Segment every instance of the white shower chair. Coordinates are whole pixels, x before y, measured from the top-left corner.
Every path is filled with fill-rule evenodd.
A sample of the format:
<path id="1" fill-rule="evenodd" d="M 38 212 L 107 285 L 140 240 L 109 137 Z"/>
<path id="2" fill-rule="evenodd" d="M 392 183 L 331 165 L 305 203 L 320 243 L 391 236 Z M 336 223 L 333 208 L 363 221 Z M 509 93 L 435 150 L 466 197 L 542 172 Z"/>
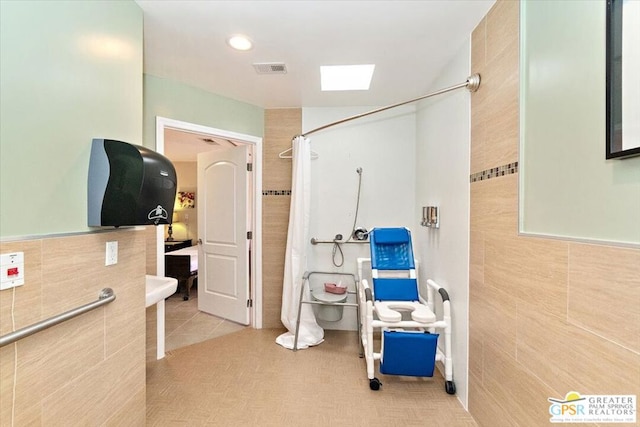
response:
<path id="1" fill-rule="evenodd" d="M 371 275 L 372 287 L 367 279 L 362 279 L 358 291 L 362 329 L 361 336 L 366 362 L 368 379 L 372 390 L 378 390 L 382 384 L 375 376 L 374 361 L 379 360 L 380 373 L 388 375 L 398 375 L 422 377 L 432 377 L 436 361 L 443 362 L 445 370 L 445 389 L 448 394 L 455 394 L 456 390 L 453 378 L 451 347 L 451 325 L 450 302 L 447 291 L 431 280 L 427 280 L 427 299 L 420 296 L 410 232 L 407 228 L 374 228 L 370 234 L 371 258 L 358 258 L 358 277 L 363 278 L 363 267 L 365 263 L 371 263 Z M 436 291 L 443 301 L 441 320 L 436 317 L 434 304 Z M 380 352 L 374 352 L 374 333 L 380 333 Z M 437 347 L 438 339 L 437 329 L 443 331 L 444 351 Z"/>

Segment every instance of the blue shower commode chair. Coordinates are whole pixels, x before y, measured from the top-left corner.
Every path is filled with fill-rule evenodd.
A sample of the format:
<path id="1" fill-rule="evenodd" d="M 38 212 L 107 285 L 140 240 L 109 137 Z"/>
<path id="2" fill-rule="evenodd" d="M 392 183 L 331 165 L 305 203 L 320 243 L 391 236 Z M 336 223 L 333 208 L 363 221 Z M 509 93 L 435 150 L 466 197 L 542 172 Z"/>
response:
<path id="1" fill-rule="evenodd" d="M 358 277 L 363 278 L 363 265 L 367 262 L 371 263 L 372 288 L 366 279 L 362 279 L 359 289 L 360 319 L 362 327 L 361 336 L 367 367 L 367 372 L 371 390 L 378 390 L 382 383 L 375 377 L 374 360 L 380 360 L 379 370 L 381 374 L 426 377 L 432 377 L 436 361 L 442 361 L 445 369 L 445 389 L 448 394 L 455 394 L 455 386 L 452 370 L 450 301 L 446 291 L 432 280 L 427 280 L 427 296 L 426 300 L 420 295 L 410 232 L 407 228 L 374 228 L 369 235 L 370 239 L 371 259 L 358 258 Z M 443 302 L 441 319 L 437 319 L 434 306 L 436 291 L 441 297 Z M 380 330 L 380 352 L 374 352 L 374 333 Z M 439 334 L 435 333 L 438 328 L 443 331 L 444 351 L 440 350 L 437 345 Z"/>

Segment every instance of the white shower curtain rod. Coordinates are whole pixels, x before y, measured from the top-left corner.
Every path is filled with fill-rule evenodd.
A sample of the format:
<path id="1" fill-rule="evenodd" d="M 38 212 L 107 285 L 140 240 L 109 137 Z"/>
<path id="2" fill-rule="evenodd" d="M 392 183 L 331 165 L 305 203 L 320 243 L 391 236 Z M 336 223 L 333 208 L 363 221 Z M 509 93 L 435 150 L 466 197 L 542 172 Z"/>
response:
<path id="1" fill-rule="evenodd" d="M 468 77 L 468 78 L 465 82 L 449 87 L 437 91 L 423 96 L 406 101 L 390 105 L 366 112 L 333 122 L 311 130 L 300 135 L 301 136 L 306 137 L 312 134 L 330 127 L 370 115 L 390 109 L 441 94 L 461 88 L 466 87 L 471 92 L 475 92 L 479 88 L 481 79 L 479 74 L 476 73 Z"/>

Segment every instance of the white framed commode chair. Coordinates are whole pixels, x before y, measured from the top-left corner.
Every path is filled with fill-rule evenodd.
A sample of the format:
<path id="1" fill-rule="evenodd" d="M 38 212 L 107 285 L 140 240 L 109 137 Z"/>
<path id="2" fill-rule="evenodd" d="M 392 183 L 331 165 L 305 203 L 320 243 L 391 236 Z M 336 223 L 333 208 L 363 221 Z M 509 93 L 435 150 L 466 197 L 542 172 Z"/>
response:
<path id="1" fill-rule="evenodd" d="M 397 375 L 421 377 L 433 377 L 436 360 L 443 362 L 445 370 L 445 389 L 448 394 L 455 394 L 455 384 L 453 380 L 451 345 L 451 322 L 449 294 L 432 280 L 427 280 L 427 299 L 420 296 L 410 231 L 405 228 L 374 228 L 369 235 L 370 239 L 371 258 L 358 258 L 358 275 L 361 279 L 361 284 L 358 288 L 358 300 L 362 325 L 361 336 L 366 362 L 368 379 L 372 390 L 378 390 L 382 384 L 375 376 L 374 361 L 379 360 L 379 372 L 386 375 Z M 443 303 L 441 320 L 436 317 L 434 304 L 436 292 L 440 295 Z M 371 284 L 363 277 L 363 265 L 370 262 L 371 266 Z M 374 352 L 374 333 L 380 333 L 380 352 Z M 437 347 L 439 336 L 436 330 L 442 331 L 444 352 Z"/>
<path id="2" fill-rule="evenodd" d="M 330 322 L 342 320 L 343 310 L 344 307 L 352 307 L 356 308 L 356 320 L 360 317 L 359 311 L 360 305 L 357 301 L 351 302 L 347 302 L 349 295 L 355 294 L 357 300 L 358 290 L 358 281 L 354 273 L 315 271 L 306 271 L 303 275 L 296 321 L 293 350 L 297 351 L 302 308 L 302 304 L 311 304 L 317 306 L 316 318 Z M 336 279 L 339 284 L 331 283 L 324 283 L 324 285 L 317 286 L 312 286 L 312 278 L 316 275 L 319 277 L 327 277 Z M 357 328 L 357 337 L 360 338 L 360 324 L 358 321 Z M 308 293 L 309 298 L 305 298 L 305 293 Z M 361 349 L 360 357 L 362 357 L 362 347 Z"/>

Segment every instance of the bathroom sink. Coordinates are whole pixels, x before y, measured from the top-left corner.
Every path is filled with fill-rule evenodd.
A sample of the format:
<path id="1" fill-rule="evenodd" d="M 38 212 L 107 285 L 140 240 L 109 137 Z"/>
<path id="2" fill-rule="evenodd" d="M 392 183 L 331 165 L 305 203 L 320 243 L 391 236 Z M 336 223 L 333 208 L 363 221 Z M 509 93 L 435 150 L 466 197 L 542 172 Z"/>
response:
<path id="1" fill-rule="evenodd" d="M 178 280 L 174 278 L 149 275 L 146 275 L 146 307 L 156 304 L 175 293 L 177 289 Z"/>
<path id="2" fill-rule="evenodd" d="M 157 319 L 157 349 L 156 351 L 158 360 L 165 356 L 165 299 L 176 292 L 178 282 L 176 278 L 146 275 L 146 307 L 157 305 L 156 313 Z"/>

